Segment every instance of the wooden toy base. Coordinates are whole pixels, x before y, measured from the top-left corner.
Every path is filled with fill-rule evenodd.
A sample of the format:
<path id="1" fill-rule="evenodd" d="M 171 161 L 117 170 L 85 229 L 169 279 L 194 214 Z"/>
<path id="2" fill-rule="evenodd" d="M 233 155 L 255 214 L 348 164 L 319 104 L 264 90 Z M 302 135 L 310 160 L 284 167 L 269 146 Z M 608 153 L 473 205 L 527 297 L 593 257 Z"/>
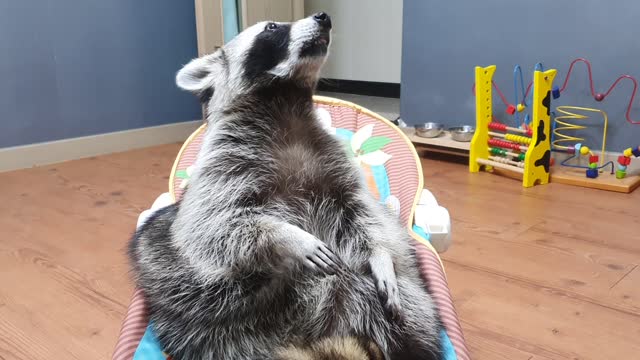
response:
<path id="1" fill-rule="evenodd" d="M 553 156 L 556 164 L 551 169 L 551 175 L 550 182 L 603 190 L 624 193 L 630 193 L 640 186 L 640 158 L 633 158 L 627 169 L 626 177 L 622 179 L 617 179 L 614 174 L 610 174 L 611 168 L 609 167 L 603 168 L 596 179 L 586 178 L 585 169 L 575 168 L 560 165 L 561 162 L 566 159 L 569 155 L 561 153 L 555 153 Z M 620 154 L 610 153 L 605 153 L 604 157 L 602 154 L 596 153 L 600 158 L 604 158 L 604 162 L 612 161 L 617 169 L 617 159 Z M 574 158 L 570 163 L 583 165 L 587 165 L 583 158 L 581 162 L 577 162 Z"/>
<path id="2" fill-rule="evenodd" d="M 558 156 L 554 155 L 556 163 L 551 169 L 551 175 L 550 182 L 603 190 L 625 193 L 630 193 L 640 186 L 640 168 L 634 165 L 640 163 L 640 158 L 633 160 L 628 173 L 624 179 L 616 179 L 608 170 L 601 173 L 598 178 L 594 179 L 586 178 L 585 169 L 580 169 L 561 166 L 562 156 Z M 422 150 L 450 155 L 455 155 L 468 158 L 470 143 L 456 141 L 451 139 L 450 135 L 446 132 L 440 136 L 435 138 L 425 138 L 417 136 L 413 128 L 403 128 L 403 130 L 414 144 Z M 498 175 L 521 180 L 522 174 L 517 173 L 502 169 L 494 169 L 493 172 Z M 607 160 L 616 161 L 616 156 L 609 156 Z"/>
<path id="3" fill-rule="evenodd" d="M 551 175 L 550 182 L 555 183 L 559 183 L 597 189 L 625 193 L 630 193 L 640 186 L 640 174 L 628 174 L 624 179 L 616 179 L 615 174 L 610 174 L 610 171 L 601 172 L 598 177 L 594 179 L 586 178 L 585 173 L 585 169 L 580 169 L 554 165 L 551 170 Z"/>

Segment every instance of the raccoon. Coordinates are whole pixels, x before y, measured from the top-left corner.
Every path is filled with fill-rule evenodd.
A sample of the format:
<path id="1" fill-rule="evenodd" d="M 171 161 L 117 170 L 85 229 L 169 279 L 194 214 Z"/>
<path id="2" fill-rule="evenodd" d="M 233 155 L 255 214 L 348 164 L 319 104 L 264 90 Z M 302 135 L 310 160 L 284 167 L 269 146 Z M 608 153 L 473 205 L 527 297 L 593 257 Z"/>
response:
<path id="1" fill-rule="evenodd" d="M 292 345 L 287 348 L 284 348 L 276 352 L 275 360 L 384 360 L 384 355 L 376 344 L 369 340 L 350 337 L 340 338 L 327 338 L 320 341 L 304 347 L 296 347 Z"/>
<path id="2" fill-rule="evenodd" d="M 165 351 L 177 360 L 250 359 L 276 360 L 288 348 L 314 353 L 329 339 L 366 339 L 366 344 L 374 344 L 386 359 L 442 359 L 440 333 L 442 326 L 437 311 L 420 275 L 410 237 L 399 219 L 371 196 L 357 167 L 338 139 L 323 129 L 316 115 L 312 97 L 328 54 L 331 37 L 331 18 L 325 13 L 319 13 L 292 23 L 262 22 L 252 25 L 214 53 L 190 61 L 176 75 L 177 86 L 198 96 L 205 106 L 208 125 L 190 181 L 181 200 L 152 214 L 131 239 L 129 253 L 135 280 L 145 296 L 154 330 Z"/>

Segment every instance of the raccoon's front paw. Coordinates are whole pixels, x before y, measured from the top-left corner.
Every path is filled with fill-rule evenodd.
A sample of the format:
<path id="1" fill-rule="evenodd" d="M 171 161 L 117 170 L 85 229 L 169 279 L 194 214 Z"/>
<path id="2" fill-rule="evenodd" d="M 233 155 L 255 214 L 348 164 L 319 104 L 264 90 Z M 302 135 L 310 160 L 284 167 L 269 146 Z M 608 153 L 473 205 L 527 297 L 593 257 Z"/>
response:
<path id="1" fill-rule="evenodd" d="M 377 279 L 376 285 L 378 293 L 384 308 L 393 321 L 401 324 L 403 320 L 403 315 L 397 283 L 394 277 L 393 279 Z"/>
<path id="2" fill-rule="evenodd" d="M 302 263 L 306 269 L 310 270 L 316 273 L 331 275 L 335 274 L 340 268 L 342 263 L 340 259 L 336 256 L 334 252 L 329 249 L 325 243 L 313 237 L 311 238 L 306 238 L 295 245 L 294 253 Z"/>
<path id="3" fill-rule="evenodd" d="M 370 259 L 370 264 L 371 270 L 379 297 L 384 308 L 393 321 L 400 323 L 403 321 L 403 315 L 397 281 L 393 262 L 391 257 L 388 253 L 381 251 L 377 251 Z"/>

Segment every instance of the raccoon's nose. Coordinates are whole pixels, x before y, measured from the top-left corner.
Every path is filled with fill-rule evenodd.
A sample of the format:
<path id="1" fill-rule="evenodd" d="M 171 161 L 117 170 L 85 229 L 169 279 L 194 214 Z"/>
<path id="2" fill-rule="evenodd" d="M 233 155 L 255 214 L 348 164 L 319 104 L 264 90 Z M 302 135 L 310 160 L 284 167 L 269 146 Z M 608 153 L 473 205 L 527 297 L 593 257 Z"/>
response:
<path id="1" fill-rule="evenodd" d="M 324 12 L 320 12 L 313 15 L 313 19 L 323 28 L 327 29 L 331 29 L 332 25 L 330 16 Z"/>

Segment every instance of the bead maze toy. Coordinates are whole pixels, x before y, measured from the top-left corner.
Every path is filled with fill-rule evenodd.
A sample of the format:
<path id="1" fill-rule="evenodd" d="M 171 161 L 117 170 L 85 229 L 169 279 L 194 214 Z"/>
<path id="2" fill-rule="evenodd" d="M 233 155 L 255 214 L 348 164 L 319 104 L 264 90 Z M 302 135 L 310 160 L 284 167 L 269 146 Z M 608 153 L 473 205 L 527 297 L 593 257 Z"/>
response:
<path id="1" fill-rule="evenodd" d="M 549 181 L 579 186 L 629 193 L 640 185 L 640 173 L 627 174 L 632 156 L 638 157 L 640 152 L 637 148 L 626 148 L 618 158 L 607 153 L 606 142 L 609 119 L 607 113 L 601 109 L 564 105 L 559 105 L 551 114 L 552 123 L 551 142 L 551 150 L 554 155 L 552 161 L 557 159 L 560 165 L 552 167 Z M 521 120 L 520 115 L 530 104 L 529 99 L 536 87 L 534 81 L 530 82 L 525 90 L 521 66 L 516 65 L 513 72 L 514 86 L 514 101 L 510 103 L 495 82 L 491 81 L 491 85 L 485 84 L 496 91 L 504 105 L 506 113 L 514 118 L 516 124 L 514 128 L 492 121 L 490 129 L 503 131 L 508 130 L 531 136 L 530 118 L 528 114 Z M 551 93 L 554 101 L 559 98 L 567 89 L 568 83 L 575 65 L 580 62 L 586 65 L 591 95 L 596 102 L 603 102 L 622 80 L 626 79 L 632 82 L 633 88 L 625 113 L 626 121 L 631 124 L 640 124 L 640 120 L 633 120 L 630 115 L 637 88 L 637 80 L 630 75 L 620 75 L 604 93 L 598 93 L 595 89 L 590 62 L 583 58 L 577 58 L 571 62 L 562 86 L 553 86 Z M 521 152 L 512 152 L 504 150 L 505 146 L 510 150 L 522 150 L 522 145 L 504 144 L 504 140 L 508 140 L 503 135 L 503 140 L 492 139 L 494 145 L 505 145 L 490 150 L 492 156 L 501 156 L 500 162 L 520 167 L 524 167 Z M 587 123 L 596 117 L 601 118 L 603 126 L 601 145 L 598 153 L 591 150 L 585 143 L 585 138 L 579 136 L 580 131 L 588 128 Z M 537 63 L 535 71 L 542 70 L 542 65 Z M 476 87 L 482 85 L 476 77 Z M 512 140 L 519 140 L 511 135 Z M 506 160 L 504 156 L 512 156 Z"/>
<path id="2" fill-rule="evenodd" d="M 531 187 L 537 184 L 545 184 L 549 182 L 549 171 L 551 159 L 550 127 L 550 108 L 552 84 L 556 74 L 556 70 L 550 70 L 544 71 L 537 67 L 533 74 L 532 126 L 523 128 L 519 127 L 510 127 L 496 121 L 493 117 L 492 90 L 495 86 L 493 78 L 496 68 L 495 64 L 487 67 L 475 67 L 476 116 L 476 131 L 470 145 L 470 152 L 469 165 L 470 172 L 479 172 L 482 168 L 486 171 L 503 170 L 509 175 L 521 174 L 523 187 Z M 507 111 L 511 114 L 524 111 L 524 105 L 519 108 L 515 106 L 508 107 Z"/>

